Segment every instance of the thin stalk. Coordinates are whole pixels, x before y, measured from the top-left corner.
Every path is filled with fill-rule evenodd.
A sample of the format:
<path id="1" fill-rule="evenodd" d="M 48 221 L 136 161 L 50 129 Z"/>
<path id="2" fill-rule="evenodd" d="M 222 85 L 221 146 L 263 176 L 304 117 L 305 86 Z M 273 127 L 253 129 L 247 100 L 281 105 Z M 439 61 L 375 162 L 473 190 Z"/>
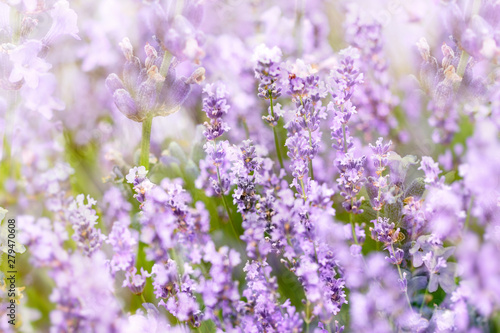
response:
<path id="1" fill-rule="evenodd" d="M 233 226 L 233 231 L 234 229 L 232 218 L 230 213 L 229 208 L 226 201 L 225 196 L 222 192 L 221 195 L 221 196 L 223 204 L 228 215 L 229 220 L 232 226 Z M 222 188 L 222 184 L 221 180 L 219 167 L 217 167 L 217 174 L 219 186 Z"/>
<path id="2" fill-rule="evenodd" d="M 311 180 L 314 180 L 314 174 L 312 165 L 312 161 L 308 156 L 308 165 L 309 167 Z M 308 127 L 307 131 L 308 131 L 309 139 L 309 143 L 311 150 L 312 148 L 312 135 L 310 130 Z M 302 107 L 303 107 L 303 101 L 301 96 L 300 98 L 299 96 Z M 305 113 L 303 117 L 305 122 L 307 123 L 307 119 L 305 115 Z"/>
<path id="3" fill-rule="evenodd" d="M 181 276 L 184 275 L 184 262 L 182 258 L 178 255 L 176 250 L 175 247 L 168 249 L 169 254 L 171 259 L 174 260 L 179 269 L 179 273 Z"/>
<path id="4" fill-rule="evenodd" d="M 312 163 L 312 160 L 308 158 L 308 163 L 310 171 L 310 174 L 311 180 L 314 180 L 314 175 Z"/>
<path id="5" fill-rule="evenodd" d="M 423 307 L 425 303 L 426 298 L 428 294 L 428 289 L 427 291 L 428 286 L 426 286 L 425 292 L 423 298 L 419 311 L 420 315 L 423 309 Z"/>
<path id="6" fill-rule="evenodd" d="M 171 53 L 167 51 L 165 51 L 163 57 L 161 66 L 159 70 L 159 73 L 163 76 L 165 77 L 168 71 L 172 58 L 173 57 Z"/>
<path id="7" fill-rule="evenodd" d="M 248 126 L 245 118 L 242 118 L 241 121 L 245 131 L 247 141 L 250 137 L 250 134 Z"/>
<path id="8" fill-rule="evenodd" d="M 226 201 L 225 196 L 223 192 L 221 192 L 221 196 L 223 204 L 224 207 L 228 215 L 228 218 L 233 232 L 236 239 L 239 239 L 238 233 L 236 231 L 232 217 L 231 213 L 230 212 L 229 207 Z M 216 167 L 217 173 L 217 177 L 219 185 L 222 191 L 222 183 L 221 179 L 219 166 Z M 214 147 L 216 147 L 216 143 L 214 139 L 213 144 L 214 142 Z"/>
<path id="9" fill-rule="evenodd" d="M 464 50 L 462 50 L 458 66 L 457 67 L 456 74 L 460 77 L 460 81 L 454 83 L 454 90 L 457 91 L 460 87 L 463 81 L 463 79 L 470 55 Z"/>
<path id="10" fill-rule="evenodd" d="M 401 282 L 403 279 L 403 277 L 400 266 L 401 265 L 397 264 L 396 263 L 398 271 Z M 412 309 L 411 303 L 409 297 L 407 293 L 407 291 L 405 291 L 405 296 L 410 309 Z M 392 242 L 391 245 L 392 253 L 395 253 L 394 248 Z"/>
<path id="11" fill-rule="evenodd" d="M 302 178 L 300 178 L 300 182 L 302 191 L 302 196 L 305 202 L 307 200 L 307 196 L 305 194 L 305 188 L 304 183 Z"/>
<path id="12" fill-rule="evenodd" d="M 309 299 L 306 304 L 306 318 L 304 320 L 306 323 L 306 333 L 310 332 L 309 331 L 309 326 L 311 321 L 310 316 L 310 311 L 309 306 L 310 308 L 310 304 Z"/>
<path id="13" fill-rule="evenodd" d="M 468 61 L 470 57 L 470 56 L 464 49 L 461 53 L 460 59 L 457 68 L 456 74 L 462 78 L 463 78 Z"/>
<path id="14" fill-rule="evenodd" d="M 143 303 L 147 303 L 143 294 L 142 292 L 140 295 L 140 296 Z"/>
<path id="15" fill-rule="evenodd" d="M 351 225 L 352 234 L 354 241 L 356 245 L 359 245 L 356 234 L 354 220 L 353 215 L 355 215 L 351 212 L 349 212 L 350 223 Z"/>
<path id="16" fill-rule="evenodd" d="M 140 165 L 146 167 L 144 168 L 149 169 L 149 160 L 150 144 L 152 121 L 153 116 L 150 115 L 143 121 L 142 126 L 142 137 L 141 146 Z M 162 76 L 166 77 L 172 58 L 172 54 L 165 50 L 161 66 L 160 67 L 159 72 Z M 158 92 L 162 90 L 163 82 L 157 86 Z"/>
<path id="17" fill-rule="evenodd" d="M 152 116 L 149 116 L 143 121 L 142 126 L 142 133 L 141 148 L 140 161 L 140 165 L 145 167 L 148 171 L 149 167 L 149 160 L 150 142 L 151 134 L 152 120 Z"/>
<path id="18" fill-rule="evenodd" d="M 277 127 L 273 126 L 272 125 L 274 138 L 275 144 L 275 146 L 277 154 L 280 164 L 281 169 L 285 168 L 284 167 L 283 161 L 282 157 L 279 143 L 276 128 Z M 270 103 L 271 115 L 273 118 L 274 120 L 274 114 L 273 99 L 271 94 L 270 99 Z"/>

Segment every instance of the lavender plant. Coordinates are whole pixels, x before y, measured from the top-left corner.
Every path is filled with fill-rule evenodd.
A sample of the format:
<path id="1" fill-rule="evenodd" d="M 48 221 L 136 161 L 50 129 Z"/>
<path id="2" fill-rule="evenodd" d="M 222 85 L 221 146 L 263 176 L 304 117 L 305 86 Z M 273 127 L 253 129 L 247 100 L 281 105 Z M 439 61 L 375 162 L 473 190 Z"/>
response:
<path id="1" fill-rule="evenodd" d="M 2 142 L 0 157 L 0 332 L 264 332 L 268 333 L 417 332 L 500 332 L 500 116 L 497 67 L 500 57 L 500 3 L 490 0 L 396 3 L 377 1 L 234 1 L 114 0 L 69 2 L 65 0 L 0 1 L 0 135 Z"/>

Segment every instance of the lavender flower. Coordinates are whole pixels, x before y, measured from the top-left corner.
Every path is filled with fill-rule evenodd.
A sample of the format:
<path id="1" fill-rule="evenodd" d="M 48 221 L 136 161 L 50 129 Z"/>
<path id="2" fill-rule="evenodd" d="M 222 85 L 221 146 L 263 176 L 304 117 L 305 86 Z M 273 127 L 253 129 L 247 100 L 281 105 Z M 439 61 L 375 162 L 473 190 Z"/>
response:
<path id="1" fill-rule="evenodd" d="M 234 2 L 172 1 L 54 1 L 14 0 L 0 2 L 0 104 L 0 207 L 1 218 L 0 246 L 20 285 L 9 295 L 9 274 L 0 273 L 0 330 L 68 332 L 271 332 L 491 332 L 500 311 L 500 267 L 494 259 L 500 256 L 500 79 L 495 71 L 500 61 L 500 5 L 494 1 L 425 1 L 387 9 L 380 16 L 365 15 L 369 8 L 353 4 L 336 6 L 327 1 Z M 16 324 L 10 325 L 9 296 L 16 307 Z M 137 156 L 138 129 L 136 122 L 142 122 L 141 155 Z M 206 76 L 210 84 L 197 88 Z M 340 30 L 332 18 L 344 24 Z"/>
<path id="2" fill-rule="evenodd" d="M 348 212 L 352 212 L 355 214 L 361 214 L 363 211 L 360 207 L 364 197 L 357 199 L 356 197 L 365 181 L 364 172 L 364 168 L 365 156 L 357 159 L 353 158 L 351 154 L 347 153 L 338 160 L 336 161 L 337 167 L 340 172 L 340 176 L 337 180 L 338 185 L 340 190 L 340 194 L 344 197 L 344 201 L 342 205 Z"/>
<path id="3" fill-rule="evenodd" d="M 228 111 L 229 107 L 226 103 L 226 90 L 223 84 L 216 85 L 207 85 L 204 91 L 208 96 L 203 101 L 204 105 L 203 108 L 205 112 L 210 119 L 210 123 L 205 122 L 206 131 L 203 133 L 208 141 L 203 147 L 207 155 L 206 159 L 200 162 L 200 166 L 202 171 L 196 181 L 197 188 L 204 188 L 208 195 L 217 195 L 221 197 L 225 209 L 234 234 L 237 238 L 237 234 L 225 196 L 229 191 L 231 184 L 229 177 L 230 160 L 225 156 L 232 153 L 232 149 L 230 149 L 228 141 L 222 141 L 218 143 L 215 140 L 230 128 L 222 121 L 222 115 Z"/>
<path id="4" fill-rule="evenodd" d="M 110 266 L 113 273 L 120 271 L 127 271 L 132 268 L 135 258 L 136 249 L 135 246 L 137 243 L 136 239 L 133 237 L 130 231 L 127 226 L 117 221 L 113 226 L 112 230 L 107 239 L 106 242 L 112 245 L 114 253 L 113 257 L 110 262 Z"/>
<path id="5" fill-rule="evenodd" d="M 132 293 L 136 294 L 140 294 L 143 292 L 146 282 L 147 277 L 148 277 L 152 276 L 148 272 L 141 268 L 141 273 L 137 275 L 137 269 L 136 267 L 132 267 L 129 271 L 126 272 L 126 277 L 124 281 L 122 286 L 124 287 L 128 287 Z"/>
<path id="6" fill-rule="evenodd" d="M 191 90 L 190 84 L 199 84 L 204 78 L 205 69 L 201 67 L 194 71 L 189 78 L 177 78 L 175 69 L 178 63 L 174 60 L 171 64 L 162 64 L 162 57 L 158 55 L 156 50 L 149 45 L 145 47 L 147 57 L 144 65 L 142 65 L 139 59 L 134 55 L 132 45 L 127 37 L 120 44 L 126 60 L 123 70 L 123 80 L 119 78 L 116 74 L 110 74 L 106 80 L 106 85 L 109 91 L 113 96 L 114 103 L 123 114 L 128 118 L 138 122 L 143 122 L 147 117 L 164 116 L 177 112 L 186 99 Z M 163 65 L 168 69 L 165 73 L 159 73 Z"/>
<path id="7" fill-rule="evenodd" d="M 376 173 L 377 177 L 369 177 L 369 180 L 373 188 L 376 189 L 377 195 L 372 200 L 372 209 L 379 211 L 381 210 L 385 202 L 383 192 L 388 186 L 389 180 L 388 182 L 389 175 L 383 176 L 383 173 L 388 165 L 388 156 L 390 153 L 390 147 L 393 143 L 390 141 L 384 145 L 383 142 L 383 138 L 379 138 L 377 141 L 375 146 L 369 145 L 372 150 L 374 154 L 372 157 L 374 165 L 376 169 Z"/>
<path id="8" fill-rule="evenodd" d="M 455 283 L 454 279 L 455 273 L 455 265 L 452 263 L 447 263 L 446 261 L 453 253 L 454 249 L 453 247 L 443 248 L 441 241 L 432 235 L 419 237 L 409 252 L 413 257 L 413 264 L 415 267 L 419 267 L 424 263 L 429 272 L 429 277 L 428 290 L 432 292 L 436 291 L 439 285 L 447 292 L 451 292 L 455 287 Z"/>
<path id="9" fill-rule="evenodd" d="M 400 229 L 395 229 L 395 224 L 390 222 L 388 218 L 378 218 L 378 220 L 371 221 L 374 223 L 374 227 L 370 229 L 372 238 L 378 241 L 382 242 L 386 244 L 390 244 L 394 243 L 398 240 Z"/>
<path id="10" fill-rule="evenodd" d="M 27 87 L 34 89 L 38 87 L 40 77 L 53 67 L 43 59 L 38 56 L 41 51 L 43 46 L 42 43 L 36 40 L 30 40 L 14 49 L 10 53 L 10 58 L 13 64 L 13 67 L 8 80 L 13 83 L 23 80 Z"/>
<path id="11" fill-rule="evenodd" d="M 100 248 L 105 236 L 101 234 L 101 230 L 94 227 L 96 226 L 98 217 L 92 206 L 96 204 L 96 201 L 89 196 L 87 196 L 87 204 L 84 203 L 85 198 L 83 194 L 79 194 L 68 208 L 67 217 L 68 221 L 72 224 L 74 232 L 72 237 L 77 243 L 79 247 L 86 255 L 90 256 Z"/>
<path id="12" fill-rule="evenodd" d="M 243 293 L 247 300 L 246 304 L 247 314 L 243 319 L 242 326 L 246 331 L 265 330 L 269 332 L 298 332 L 302 325 L 302 321 L 292 305 L 287 301 L 280 306 L 277 302 L 278 296 L 274 291 L 277 285 L 275 277 L 270 278 L 270 268 L 265 261 L 263 263 L 255 262 L 247 263 L 244 269 L 248 286 Z M 279 311 L 282 307 L 285 311 Z"/>
<path id="13" fill-rule="evenodd" d="M 270 49 L 263 44 L 261 44 L 254 50 L 253 60 L 256 64 L 255 70 L 255 76 L 259 81 L 259 97 L 265 99 L 273 98 L 274 99 L 278 98 L 281 94 L 282 89 L 278 84 L 281 72 L 281 61 L 282 53 L 280 49 L 276 46 Z"/>
<path id="14" fill-rule="evenodd" d="M 423 156 L 419 170 L 423 170 L 425 174 L 425 182 L 432 185 L 438 186 L 444 182 L 443 178 L 439 179 L 438 175 L 441 173 L 438 163 L 434 161 L 431 157 L 427 156 Z"/>
<path id="15" fill-rule="evenodd" d="M 203 91 L 208 96 L 203 101 L 203 109 L 210 121 L 210 123 L 205 122 L 206 131 L 203 132 L 208 141 L 213 141 L 224 134 L 225 132 L 229 130 L 229 126 L 222 120 L 223 115 L 227 114 L 230 107 L 227 103 L 226 97 L 227 93 L 225 86 L 221 84 L 219 85 L 207 84 Z"/>

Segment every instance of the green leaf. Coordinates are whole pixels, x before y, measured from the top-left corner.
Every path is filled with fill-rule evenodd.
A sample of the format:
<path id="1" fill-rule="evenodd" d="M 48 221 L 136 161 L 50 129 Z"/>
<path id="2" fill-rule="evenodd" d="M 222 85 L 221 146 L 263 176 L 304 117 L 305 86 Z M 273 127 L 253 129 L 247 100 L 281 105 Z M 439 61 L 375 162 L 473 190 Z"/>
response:
<path id="1" fill-rule="evenodd" d="M 181 165 L 186 163 L 187 161 L 187 157 L 183 150 L 179 145 L 177 142 L 173 141 L 169 144 L 168 151 L 169 155 L 175 158 L 179 161 Z"/>
<path id="2" fill-rule="evenodd" d="M 216 331 L 216 327 L 215 323 L 211 320 L 206 320 L 208 321 L 203 321 L 200 326 L 200 331 L 203 333 L 215 333 Z"/>
<path id="3" fill-rule="evenodd" d="M 190 159 L 189 159 L 184 169 L 186 177 L 190 179 L 189 180 L 193 181 L 197 179 L 200 173 L 197 165 Z"/>
<path id="4" fill-rule="evenodd" d="M 421 198 L 425 190 L 425 183 L 424 178 L 420 177 L 415 179 L 412 182 L 405 191 L 404 198 L 411 197 L 409 196 L 416 198 Z"/>
<path id="5" fill-rule="evenodd" d="M 395 203 L 387 204 L 386 205 L 384 211 L 386 215 L 392 223 L 393 222 L 397 224 L 398 226 L 402 216 L 403 203 L 399 200 L 398 199 Z"/>
<path id="6" fill-rule="evenodd" d="M 203 133 L 203 127 L 202 125 L 198 125 L 196 129 L 196 132 L 194 136 L 194 141 L 193 141 L 191 150 L 190 155 L 191 158 L 195 164 L 198 164 L 200 160 L 204 159 L 205 157 L 205 152 L 203 148 L 204 145 L 206 141 L 205 138 L 202 133 Z"/>
<path id="7" fill-rule="evenodd" d="M 444 175 L 445 179 L 445 183 L 448 184 L 449 184 L 456 180 L 456 176 L 457 172 L 454 170 L 449 172 Z"/>

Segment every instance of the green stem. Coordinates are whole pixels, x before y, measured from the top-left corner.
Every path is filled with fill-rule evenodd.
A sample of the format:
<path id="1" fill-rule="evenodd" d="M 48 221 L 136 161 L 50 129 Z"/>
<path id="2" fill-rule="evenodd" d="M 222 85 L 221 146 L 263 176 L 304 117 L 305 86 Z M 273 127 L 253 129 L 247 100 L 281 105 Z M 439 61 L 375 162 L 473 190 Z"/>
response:
<path id="1" fill-rule="evenodd" d="M 458 90 L 462 82 L 463 82 L 463 79 L 470 55 L 464 50 L 462 50 L 458 66 L 457 67 L 456 73 L 462 80 L 459 80 L 461 81 L 455 83 L 454 86 L 455 91 Z"/>
<path id="2" fill-rule="evenodd" d="M 149 168 L 149 160 L 150 142 L 152 122 L 152 116 L 149 116 L 143 121 L 142 126 L 142 135 L 141 148 L 140 161 L 140 165 L 145 167 L 147 171 Z"/>
<path id="3" fill-rule="evenodd" d="M 304 320 L 306 324 L 306 333 L 309 333 L 309 326 L 311 321 L 310 317 L 310 313 L 309 309 L 310 305 L 309 299 L 306 304 L 306 318 Z"/>
<path id="4" fill-rule="evenodd" d="M 353 213 L 351 212 L 349 212 L 350 224 L 351 224 L 352 234 L 354 241 L 356 245 L 359 245 L 356 235 L 355 226 L 354 222 Z"/>
<path id="5" fill-rule="evenodd" d="M 281 169 L 285 168 L 284 167 L 283 161 L 282 157 L 279 143 L 276 128 L 277 127 L 273 126 L 272 125 L 274 138 L 275 144 L 275 146 L 277 154 L 280 164 Z M 271 115 L 273 118 L 274 120 L 274 114 L 273 99 L 271 95 L 270 97 L 270 103 Z"/>
<path id="6" fill-rule="evenodd" d="M 221 196 L 223 204 L 228 215 L 228 216 L 232 230 L 236 239 L 239 239 L 238 234 L 236 231 L 235 226 L 234 228 L 234 223 L 232 219 L 228 204 L 227 203 L 226 199 L 224 194 L 221 195 Z"/>
<path id="7" fill-rule="evenodd" d="M 166 51 L 165 50 L 163 57 L 161 66 L 159 70 L 159 73 L 163 76 L 165 77 L 166 76 L 172 59 L 172 55 L 170 52 Z"/>
<path id="8" fill-rule="evenodd" d="M 302 196 L 304 200 L 304 203 L 307 199 L 307 197 L 305 193 L 305 188 L 304 183 L 302 178 L 300 178 L 300 182 L 302 191 Z"/>
<path id="9" fill-rule="evenodd" d="M 403 279 L 403 277 L 400 266 L 401 265 L 397 264 L 396 263 L 398 271 L 401 282 Z M 405 292 L 405 296 L 410 309 L 412 309 L 411 303 L 408 294 L 406 290 Z M 392 253 L 395 253 L 394 248 L 392 242 L 391 245 Z"/>
<path id="10" fill-rule="evenodd" d="M 464 49 L 461 53 L 460 59 L 457 68 L 456 74 L 462 78 L 463 78 L 468 61 L 470 57 L 470 56 Z"/>
<path id="11" fill-rule="evenodd" d="M 248 126 L 245 118 L 241 118 L 243 119 L 241 121 L 245 131 L 247 141 L 250 137 L 250 135 Z"/>
<path id="12" fill-rule="evenodd" d="M 179 272 L 181 276 L 182 275 L 184 274 L 183 269 L 184 271 L 184 265 L 183 260 L 179 257 L 175 248 L 176 247 L 173 247 L 168 250 L 170 258 L 171 259 L 174 261 L 179 268 Z"/>
<path id="13" fill-rule="evenodd" d="M 312 161 L 311 159 L 308 159 L 308 161 L 310 172 L 311 180 L 314 180 L 314 174 L 313 170 Z"/>
<path id="14" fill-rule="evenodd" d="M 425 291 L 423 298 L 419 311 L 420 315 L 423 309 L 423 307 L 425 303 L 426 298 L 428 294 L 427 286 L 428 287 L 427 285 Z"/>
<path id="15" fill-rule="evenodd" d="M 230 212 L 229 207 L 226 201 L 225 196 L 223 192 L 221 192 L 221 196 L 223 204 L 224 207 L 228 215 L 228 217 L 233 233 L 237 240 L 239 240 L 239 237 L 237 232 L 236 231 L 232 217 L 231 213 Z M 222 184 L 219 167 L 218 166 L 216 167 L 217 173 L 217 177 L 219 185 L 222 191 Z M 213 144 L 214 142 L 214 147 L 216 147 L 216 143 L 214 139 Z"/>
<path id="16" fill-rule="evenodd" d="M 140 296 L 143 303 L 147 303 L 147 301 L 146 301 L 144 296 L 142 292 L 140 295 Z"/>
<path id="17" fill-rule="evenodd" d="M 309 167 L 311 180 L 314 180 L 314 174 L 312 164 L 312 160 L 308 158 L 308 165 Z M 310 147 L 312 150 L 312 135 L 310 130 L 308 127 L 307 132 L 308 130 L 309 142 Z M 305 113 L 303 117 L 305 122 L 307 125 L 307 119 L 305 115 Z M 302 97 L 300 97 L 300 101 L 303 108 L 303 102 Z"/>
<path id="18" fill-rule="evenodd" d="M 152 122 L 153 116 L 149 114 L 144 120 L 142 124 L 142 139 L 141 144 L 140 165 L 145 167 L 147 171 L 149 168 L 149 161 L 150 143 Z M 172 56 L 168 51 L 165 51 L 164 54 L 161 66 L 159 70 L 160 74 L 165 77 L 167 74 L 169 66 L 171 62 Z M 163 85 L 163 82 L 157 88 L 160 92 Z"/>

